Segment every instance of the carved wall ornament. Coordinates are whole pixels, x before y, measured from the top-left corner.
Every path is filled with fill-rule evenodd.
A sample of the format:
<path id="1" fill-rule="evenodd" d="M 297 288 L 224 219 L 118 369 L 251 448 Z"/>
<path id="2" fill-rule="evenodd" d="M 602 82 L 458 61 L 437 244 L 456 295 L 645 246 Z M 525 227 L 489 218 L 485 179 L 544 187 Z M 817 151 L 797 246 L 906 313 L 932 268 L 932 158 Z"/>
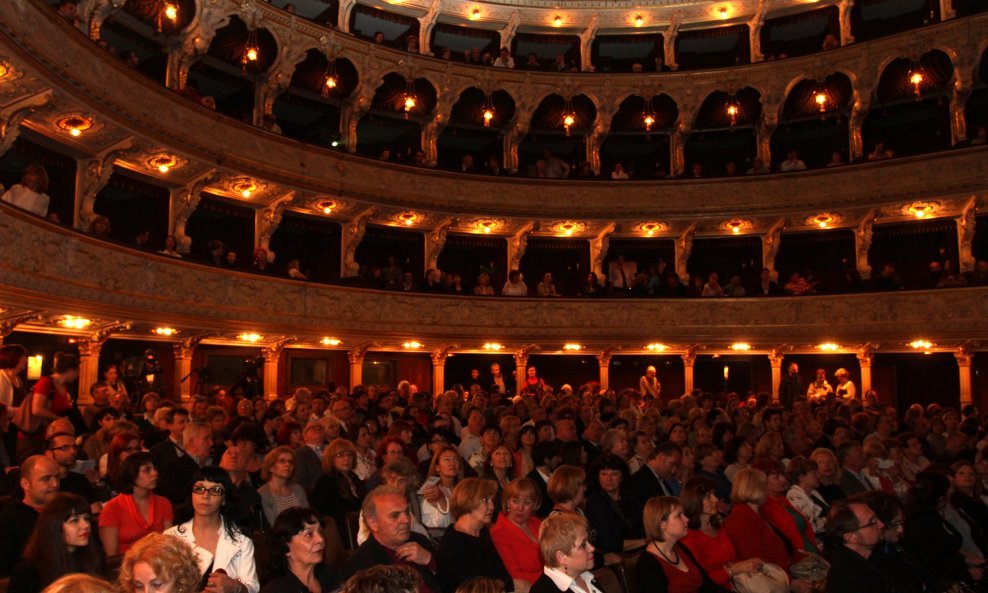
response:
<path id="1" fill-rule="evenodd" d="M 843 217 L 840 213 L 832 212 L 823 212 L 805 217 L 803 221 L 806 225 L 817 227 L 823 229 L 832 227 L 838 225 L 843 221 Z"/>
<path id="2" fill-rule="evenodd" d="M 0 111 L 0 156 L 6 154 L 13 145 L 14 141 L 19 137 L 21 122 L 29 115 L 37 110 L 50 105 L 54 92 L 50 89 L 44 89 L 19 98 L 5 105 Z M 5 75 L 0 77 L 0 83 L 5 84 L 22 75 L 21 71 L 11 71 L 5 62 L 0 62 L 0 68 L 6 71 Z"/>
<path id="3" fill-rule="evenodd" d="M 586 231 L 588 227 L 587 223 L 580 221 L 567 220 L 565 221 L 559 221 L 551 222 L 548 226 L 549 231 L 554 234 L 560 236 L 571 236 L 580 234 Z"/>

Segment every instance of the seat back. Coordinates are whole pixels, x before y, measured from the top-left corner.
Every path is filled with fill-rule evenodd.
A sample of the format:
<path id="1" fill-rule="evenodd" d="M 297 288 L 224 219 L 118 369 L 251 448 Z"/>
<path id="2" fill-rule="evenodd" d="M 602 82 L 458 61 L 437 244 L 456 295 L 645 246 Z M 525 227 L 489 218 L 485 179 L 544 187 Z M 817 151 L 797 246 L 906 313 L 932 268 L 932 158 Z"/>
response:
<path id="1" fill-rule="evenodd" d="M 616 572 L 610 567 L 604 567 L 593 571 L 594 578 L 597 582 L 601 590 L 607 593 L 626 593 L 624 588 Z"/>
<path id="2" fill-rule="evenodd" d="M 635 570 L 636 565 L 641 553 L 623 558 L 619 575 L 623 582 L 624 588 L 626 593 L 639 593 L 640 589 Z"/>
<path id="3" fill-rule="evenodd" d="M 344 543 L 340 535 L 340 531 L 335 521 L 332 517 L 323 517 L 324 523 L 323 535 L 325 540 L 324 557 L 325 562 L 338 569 L 342 567 L 348 557 L 347 549 L 344 547 Z"/>
<path id="4" fill-rule="evenodd" d="M 354 550 L 359 547 L 357 541 L 360 528 L 360 512 L 356 511 L 352 511 L 346 514 L 344 529 L 345 538 L 344 545 L 350 550 Z"/>

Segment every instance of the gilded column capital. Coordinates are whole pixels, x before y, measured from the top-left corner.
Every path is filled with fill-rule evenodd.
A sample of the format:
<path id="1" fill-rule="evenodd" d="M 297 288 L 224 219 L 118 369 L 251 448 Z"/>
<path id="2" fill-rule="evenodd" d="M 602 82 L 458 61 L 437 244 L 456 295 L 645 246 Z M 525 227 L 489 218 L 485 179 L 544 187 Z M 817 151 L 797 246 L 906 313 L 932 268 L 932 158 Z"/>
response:
<path id="1" fill-rule="evenodd" d="M 954 355 L 959 367 L 971 367 L 975 355 L 970 345 L 964 345 L 954 350 Z"/>

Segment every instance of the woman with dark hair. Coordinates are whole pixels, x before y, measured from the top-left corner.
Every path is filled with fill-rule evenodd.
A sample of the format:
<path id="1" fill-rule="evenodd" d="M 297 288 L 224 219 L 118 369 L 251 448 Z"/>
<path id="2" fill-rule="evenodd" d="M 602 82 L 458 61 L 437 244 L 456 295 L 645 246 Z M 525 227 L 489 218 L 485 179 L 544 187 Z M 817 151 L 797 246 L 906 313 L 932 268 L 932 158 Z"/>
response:
<path id="1" fill-rule="evenodd" d="M 193 483 L 189 497 L 181 509 L 183 516 L 192 515 L 191 519 L 165 530 L 166 535 L 173 535 L 188 543 L 197 557 L 203 584 L 225 593 L 257 593 L 260 587 L 255 567 L 253 541 L 241 532 L 237 524 L 240 520 L 234 487 L 226 470 L 216 467 L 201 467 L 193 477 Z"/>
<path id="2" fill-rule="evenodd" d="M 742 436 L 734 436 L 724 447 L 723 462 L 725 465 L 724 473 L 728 480 L 733 481 L 737 472 L 748 467 L 754 455 L 754 449 L 748 440 Z"/>
<path id="3" fill-rule="evenodd" d="M 590 467 L 588 480 L 593 486 L 592 491 L 587 497 L 585 507 L 586 517 L 592 529 L 596 532 L 595 545 L 597 552 L 603 555 L 605 564 L 610 564 L 614 556 L 619 556 L 625 552 L 644 546 L 644 534 L 641 521 L 641 507 L 636 505 L 626 493 L 623 487 L 628 471 L 626 463 L 613 453 L 604 453 L 598 457 Z"/>
<path id="4" fill-rule="evenodd" d="M 81 497 L 70 493 L 59 493 L 42 510 L 38 516 L 33 533 L 25 547 L 23 558 L 12 574 L 7 591 L 14 593 L 36 593 L 65 574 L 80 572 L 103 575 L 103 558 L 96 539 L 91 534 L 91 519 L 89 503 Z"/>
<path id="5" fill-rule="evenodd" d="M 49 180 L 46 170 L 40 164 L 30 164 L 24 168 L 20 182 L 12 186 L 0 199 L 1 200 L 28 211 L 40 217 L 45 217 L 48 213 L 50 199 L 46 192 L 49 186 Z"/>
<path id="6" fill-rule="evenodd" d="M 158 473 L 151 454 L 146 451 L 127 456 L 120 468 L 117 484 L 119 494 L 105 504 L 99 517 L 99 532 L 106 556 L 112 556 L 125 552 L 138 540 L 152 532 L 161 533 L 173 524 L 173 511 L 171 502 L 166 498 L 153 493 L 158 483 Z"/>
<path id="7" fill-rule="evenodd" d="M 439 539 L 453 521 L 450 511 L 450 501 L 453 489 L 463 478 L 463 460 L 455 446 L 445 445 L 433 457 L 426 475 L 422 489 L 421 513 L 423 525 L 430 531 L 430 536 Z"/>
<path id="8" fill-rule="evenodd" d="M 515 477 L 519 478 L 527 476 L 535 467 L 532 457 L 532 453 L 535 445 L 538 441 L 538 436 L 536 431 L 534 425 L 528 424 L 521 428 L 518 439 L 518 447 L 514 454 L 514 459 Z"/>
<path id="9" fill-rule="evenodd" d="M 739 560 L 736 550 L 725 530 L 721 529 L 721 518 L 717 509 L 719 500 L 716 494 L 716 484 L 706 477 L 694 477 L 687 481 L 682 490 L 680 498 L 684 514 L 688 520 L 689 533 L 681 540 L 712 580 L 721 587 L 731 588 L 731 575 L 743 572 L 758 572 L 764 563 L 758 558 Z"/>
<path id="10" fill-rule="evenodd" d="M 54 357 L 53 373 L 40 379 L 35 385 L 32 393 L 24 401 L 21 407 L 29 406 L 29 409 L 20 410 L 16 417 L 18 423 L 17 456 L 18 461 L 22 461 L 31 455 L 43 453 L 45 446 L 45 429 L 50 422 L 67 414 L 73 408 L 69 386 L 78 380 L 79 372 L 79 362 L 77 356 L 58 351 Z"/>
<path id="11" fill-rule="evenodd" d="M 915 485 L 909 492 L 906 503 L 904 529 L 904 545 L 925 567 L 936 578 L 941 580 L 974 582 L 982 578 L 983 568 L 978 568 L 979 561 L 964 555 L 961 551 L 963 536 L 941 515 L 947 503 L 947 497 L 950 486 L 949 480 L 943 474 L 927 471 L 917 473 Z"/>
<path id="12" fill-rule="evenodd" d="M 323 526 L 318 514 L 311 509 L 296 507 L 285 510 L 278 515 L 269 533 L 270 553 L 267 564 L 268 569 L 272 578 L 264 586 L 260 593 L 327 593 L 336 589 L 341 581 L 332 566 L 324 562 L 325 541 L 322 532 Z"/>
<path id="13" fill-rule="evenodd" d="M 262 428 L 252 422 L 242 422 L 231 432 L 231 440 L 234 446 L 238 447 L 240 454 L 246 459 L 246 470 L 255 484 L 260 483 L 260 476 L 264 453 L 269 449 L 267 438 Z"/>
<path id="14" fill-rule="evenodd" d="M 382 484 L 382 479 L 380 473 L 381 468 L 388 462 L 401 457 L 405 457 L 414 463 L 416 459 L 410 453 L 406 443 L 400 436 L 386 436 L 377 444 L 375 457 L 376 471 L 364 482 L 368 491 Z"/>

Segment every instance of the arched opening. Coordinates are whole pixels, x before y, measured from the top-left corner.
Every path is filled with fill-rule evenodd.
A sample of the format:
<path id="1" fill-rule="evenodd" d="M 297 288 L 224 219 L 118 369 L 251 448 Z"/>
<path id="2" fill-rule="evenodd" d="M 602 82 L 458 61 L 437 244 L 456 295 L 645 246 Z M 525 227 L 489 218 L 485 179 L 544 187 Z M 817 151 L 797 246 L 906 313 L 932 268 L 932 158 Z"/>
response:
<path id="1" fill-rule="evenodd" d="M 825 38 L 830 34 L 838 39 L 840 34 L 839 11 L 838 6 L 830 6 L 816 10 L 802 11 L 795 14 L 767 19 L 760 33 L 761 51 L 766 60 L 780 59 L 811 54 L 822 50 Z"/>
<path id="2" fill-rule="evenodd" d="M 591 175 L 586 163 L 585 140 L 597 116 L 597 110 L 592 100 L 585 95 L 578 95 L 569 100 L 558 94 L 553 94 L 543 99 L 534 113 L 531 122 L 530 132 L 522 141 L 519 147 L 519 171 L 526 176 L 560 178 L 561 160 L 570 166 L 570 177 L 583 176 Z M 565 122 L 571 122 L 567 131 Z"/>
<path id="3" fill-rule="evenodd" d="M 345 58 L 336 58 L 331 62 L 323 52 L 310 48 L 303 60 L 297 65 L 288 88 L 276 98 L 273 107 L 274 116 L 283 134 L 287 137 L 326 147 L 342 147 L 340 128 L 341 105 L 352 94 L 358 83 L 358 74 L 352 63 Z"/>
<path id="4" fill-rule="evenodd" d="M 177 36 L 192 22 L 196 14 L 196 4 L 194 0 L 150 0 L 145 2 L 129 2 L 124 4 L 121 10 L 115 11 L 105 20 L 100 28 L 100 44 L 114 55 L 144 74 L 160 82 L 165 82 L 169 46 L 175 41 Z"/>
<path id="5" fill-rule="evenodd" d="M 257 28 L 251 31 L 246 22 L 233 15 L 228 25 L 218 30 L 206 55 L 190 69 L 187 84 L 188 92 L 198 92 L 201 96 L 212 98 L 216 111 L 246 123 L 253 123 L 256 82 L 257 76 L 267 71 L 277 58 L 278 48 L 275 38 L 267 29 Z"/>
<path id="6" fill-rule="evenodd" d="M 948 56 L 939 50 L 934 50 L 923 55 L 917 62 L 904 58 L 897 59 L 888 65 L 882 74 L 876 92 L 876 100 L 863 125 L 862 131 L 866 154 L 874 153 L 876 145 L 882 143 L 891 156 L 911 155 L 948 149 L 951 141 L 949 97 L 953 66 Z M 888 158 L 878 154 L 872 158 Z"/>
<path id="7" fill-rule="evenodd" d="M 686 169 L 681 173 L 686 177 L 707 177 L 740 175 L 747 171 L 757 153 L 755 126 L 761 116 L 762 108 L 759 92 L 751 87 L 746 87 L 733 94 L 722 91 L 715 91 L 706 98 L 697 114 L 694 130 L 687 139 L 684 149 Z"/>
<path id="8" fill-rule="evenodd" d="M 789 152 L 795 150 L 808 169 L 827 166 L 834 152 L 840 153 L 840 162 L 848 163 L 848 114 L 853 94 L 852 82 L 844 73 L 834 73 L 822 81 L 805 79 L 795 85 L 786 97 L 779 124 L 771 139 L 772 169 L 777 171 Z"/>
<path id="9" fill-rule="evenodd" d="M 983 145 L 988 142 L 988 48 L 981 56 L 974 83 L 974 88 L 965 108 L 965 115 L 967 127 L 967 135 L 970 143 Z M 986 130 L 986 135 L 981 135 L 981 130 Z"/>
<path id="10" fill-rule="evenodd" d="M 373 99 L 371 111 L 360 119 L 357 129 L 357 153 L 388 161 L 416 163 L 416 153 L 421 149 L 421 127 L 430 119 L 437 102 L 437 92 L 430 82 L 421 78 L 410 81 L 398 73 L 390 73 L 384 76 L 384 81 L 378 88 Z"/>
<path id="11" fill-rule="evenodd" d="M 438 138 L 438 165 L 443 168 L 465 172 L 493 174 L 501 174 L 504 130 L 509 126 L 515 115 L 516 107 L 514 99 L 506 91 L 498 90 L 488 94 L 474 86 L 462 92 L 459 99 L 453 106 L 449 122 Z"/>
<path id="12" fill-rule="evenodd" d="M 658 179 L 668 176 L 670 159 L 669 136 L 679 116 L 678 106 L 672 98 L 665 94 L 657 94 L 646 99 L 635 94 L 625 99 L 612 119 L 609 134 L 600 148 L 601 176 L 609 179 L 619 162 L 631 179 Z"/>
<path id="13" fill-rule="evenodd" d="M 591 49 L 591 57 L 595 72 L 651 72 L 667 70 L 664 64 L 664 48 L 663 35 L 659 33 L 643 34 L 599 35 L 594 38 Z"/>

